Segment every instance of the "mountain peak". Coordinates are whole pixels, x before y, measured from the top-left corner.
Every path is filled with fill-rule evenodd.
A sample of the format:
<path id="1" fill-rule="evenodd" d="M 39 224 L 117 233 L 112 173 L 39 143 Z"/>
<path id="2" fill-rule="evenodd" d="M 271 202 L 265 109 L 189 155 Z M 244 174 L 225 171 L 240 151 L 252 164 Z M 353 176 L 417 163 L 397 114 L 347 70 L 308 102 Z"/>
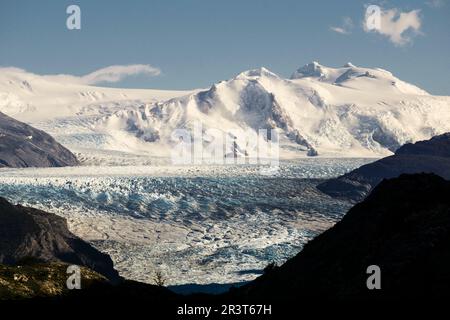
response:
<path id="1" fill-rule="evenodd" d="M 294 73 L 291 77 L 291 79 L 297 79 L 307 77 L 325 77 L 327 74 L 326 68 L 316 61 L 307 64 L 301 67 L 296 71 Z"/>
<path id="2" fill-rule="evenodd" d="M 264 67 L 261 67 L 259 68 L 245 71 L 241 73 L 236 77 L 237 79 L 248 78 L 270 77 L 275 78 L 279 78 L 279 76 Z"/>
<path id="3" fill-rule="evenodd" d="M 342 66 L 345 68 L 355 68 L 356 66 L 350 62 L 348 62 Z"/>

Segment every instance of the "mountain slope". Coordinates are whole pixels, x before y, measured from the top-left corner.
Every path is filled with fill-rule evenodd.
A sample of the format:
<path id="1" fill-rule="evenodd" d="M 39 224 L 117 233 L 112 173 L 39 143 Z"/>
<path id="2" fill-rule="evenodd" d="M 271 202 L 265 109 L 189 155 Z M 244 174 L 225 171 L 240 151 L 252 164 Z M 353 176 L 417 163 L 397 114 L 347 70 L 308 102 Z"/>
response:
<path id="1" fill-rule="evenodd" d="M 190 93 L 192 91 L 181 91 L 110 88 L 72 83 L 68 80 L 55 76 L 37 75 L 18 68 L 9 68 L 0 68 L 0 111 L 20 120 L 32 123 L 64 117 L 95 115 L 109 111 L 115 107 L 133 106 L 143 102 L 150 103 L 165 100 Z"/>
<path id="2" fill-rule="evenodd" d="M 356 200 L 361 200 L 383 179 L 396 177 L 403 173 L 419 173 L 423 172 L 436 174 L 446 179 L 450 179 L 450 132 L 425 141 L 420 141 L 413 144 L 406 144 L 398 149 L 394 155 L 363 166 L 337 178 L 331 179 L 317 186 L 318 189 L 327 194 L 334 197 Z"/>
<path id="3" fill-rule="evenodd" d="M 398 178 L 382 181 L 363 202 L 354 206 L 337 224 L 308 243 L 299 254 L 280 267 L 274 269 L 252 282 L 231 292 L 234 298 L 248 298 L 258 301 L 266 299 L 295 300 L 302 302 L 309 299 L 323 301 L 327 299 L 431 299 L 447 297 L 450 284 L 450 191 L 450 182 L 431 174 L 419 174 L 415 175 L 403 175 Z M 365 272 L 370 265 L 378 265 L 381 271 L 381 290 L 367 290 L 366 281 L 370 276 Z"/>
<path id="4" fill-rule="evenodd" d="M 340 68 L 326 67 L 314 62 L 297 70 L 290 79 L 283 78 L 264 68 L 246 71 L 229 80 L 216 83 L 206 90 L 178 93 L 155 94 L 148 91 L 129 91 L 125 89 L 98 88 L 65 84 L 65 88 L 61 96 L 78 94 L 76 100 L 62 98 L 67 104 L 59 114 L 38 114 L 33 98 L 38 87 L 52 87 L 39 95 L 48 99 L 56 94 L 58 85 L 34 76 L 25 83 L 18 81 L 25 75 L 10 71 L 0 83 L 0 93 L 8 97 L 9 104 L 0 105 L 0 110 L 16 115 L 18 119 L 25 119 L 54 135 L 60 141 L 72 149 L 88 153 L 98 149 L 168 157 L 173 147 L 179 141 L 172 136 L 175 129 L 187 129 L 192 132 L 201 122 L 202 141 L 207 151 L 222 145 L 221 140 L 228 138 L 235 141 L 223 150 L 224 154 L 236 154 L 239 149 L 239 156 L 257 157 L 257 145 L 264 147 L 276 139 L 270 134 L 256 136 L 259 129 L 276 130 L 279 136 L 282 158 L 302 156 L 359 156 L 376 157 L 389 155 L 405 143 L 427 139 L 435 135 L 450 131 L 450 98 L 430 95 L 422 89 L 402 81 L 386 70 L 357 67 L 349 63 Z M 21 92 L 20 103 L 13 103 L 17 91 Z M 15 86 L 8 84 L 12 76 L 16 78 Z M 53 107 L 58 104 L 59 99 L 53 99 Z M 205 151 L 204 157 L 212 156 Z"/>
<path id="5" fill-rule="evenodd" d="M 213 127 L 222 130 L 222 139 L 229 130 L 237 136 L 237 145 L 251 155 L 256 151 L 250 150 L 244 132 L 255 132 L 259 129 L 276 129 L 279 133 L 282 157 L 305 155 L 342 156 L 373 156 L 388 155 L 405 143 L 425 139 L 450 129 L 450 97 L 431 97 L 427 92 L 394 77 L 390 72 L 380 69 L 359 68 L 349 64 L 341 68 L 330 68 L 314 63 L 301 68 L 289 79 L 284 79 L 264 68 L 246 71 L 227 81 L 222 81 L 205 90 L 183 97 L 125 112 L 121 111 L 105 118 L 102 128 L 106 131 L 118 130 L 128 133 L 131 138 L 148 139 L 154 145 L 171 145 L 171 134 L 175 129 L 186 128 L 192 131 L 196 123 L 202 123 L 204 132 Z M 219 135 L 204 138 L 203 142 L 207 145 Z M 256 139 L 260 144 L 269 141 L 265 139 Z"/>
<path id="6" fill-rule="evenodd" d="M 53 214 L 39 210 L 18 205 L 13 205 L 3 198 L 0 197 L 0 263 L 7 264 L 14 264 L 24 259 L 32 258 L 40 261 L 49 262 L 63 262 L 85 266 L 105 276 L 111 280 L 118 280 L 119 276 L 113 265 L 111 258 L 107 255 L 100 252 L 84 241 L 72 234 L 68 229 L 67 224 L 65 219 Z"/>
<path id="7" fill-rule="evenodd" d="M 16 120 L 0 112 L 0 167 L 49 167 L 74 166 L 79 164 L 75 156 L 68 150 L 57 142 L 48 134 Z"/>

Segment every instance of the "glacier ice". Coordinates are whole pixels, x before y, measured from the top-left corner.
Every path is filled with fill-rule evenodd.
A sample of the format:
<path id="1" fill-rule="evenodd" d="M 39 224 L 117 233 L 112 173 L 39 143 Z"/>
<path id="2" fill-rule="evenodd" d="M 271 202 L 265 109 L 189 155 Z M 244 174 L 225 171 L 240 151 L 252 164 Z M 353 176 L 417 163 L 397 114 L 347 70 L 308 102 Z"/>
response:
<path id="1" fill-rule="evenodd" d="M 103 166 L 56 168 L 0 169 L 0 194 L 13 202 L 40 208 L 66 217 L 71 231 L 90 242 L 99 249 L 111 255 L 117 268 L 123 277 L 151 283 L 154 270 L 161 270 L 169 280 L 169 284 L 198 283 L 229 283 L 253 279 L 270 261 L 281 263 L 298 252 L 306 241 L 319 232 L 331 226 L 350 207 L 349 203 L 335 200 L 317 191 L 314 186 L 318 182 L 317 178 L 336 176 L 370 161 L 370 159 L 345 159 L 339 160 L 318 158 L 293 161 L 280 163 L 280 168 L 274 175 L 262 176 L 258 168 L 246 165 L 236 166 L 127 166 L 115 167 Z"/>

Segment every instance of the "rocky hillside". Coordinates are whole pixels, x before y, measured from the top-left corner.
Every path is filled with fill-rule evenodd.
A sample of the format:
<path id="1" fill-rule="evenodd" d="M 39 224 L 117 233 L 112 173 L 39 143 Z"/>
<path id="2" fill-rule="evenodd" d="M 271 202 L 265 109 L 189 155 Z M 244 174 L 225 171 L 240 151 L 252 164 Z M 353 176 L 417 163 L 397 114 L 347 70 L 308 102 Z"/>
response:
<path id="1" fill-rule="evenodd" d="M 18 121 L 0 112 L 0 167 L 51 167 L 74 166 L 79 164 L 74 154 L 60 144 L 53 138 L 43 131 L 34 128 L 24 123 Z"/>
<path id="2" fill-rule="evenodd" d="M 132 281 L 124 280 L 117 284 L 113 284 L 100 274 L 85 267 L 81 267 L 81 290 L 69 290 L 66 285 L 68 275 L 67 270 L 68 264 L 56 262 L 50 263 L 27 263 L 14 266 L 0 265 L 0 301 L 4 300 L 8 301 L 23 302 L 57 302 L 59 306 L 63 303 L 77 303 L 90 304 L 105 303 L 105 307 L 110 307 L 110 302 L 115 301 L 119 303 L 126 301 L 131 302 L 146 299 L 146 307 L 152 306 L 154 309 L 161 303 L 166 303 L 179 297 L 166 288 Z"/>
<path id="3" fill-rule="evenodd" d="M 396 177 L 403 173 L 433 173 L 450 180 L 450 132 L 442 135 L 434 137 L 430 140 L 422 141 L 412 144 L 406 144 L 398 149 L 394 155 L 363 166 L 335 179 L 331 179 L 319 185 L 318 189 L 334 197 L 345 198 L 355 200 L 361 200 L 383 179 Z"/>
<path id="4" fill-rule="evenodd" d="M 308 243 L 300 253 L 280 267 L 273 268 L 264 275 L 247 285 L 234 291 L 233 295 L 237 298 L 297 300 L 320 298 L 322 302 L 327 299 L 402 299 L 409 298 L 432 299 L 447 296 L 450 283 L 450 182 L 432 174 L 417 174 L 415 175 L 402 175 L 398 178 L 382 181 L 362 203 L 355 205 L 337 224 Z M 370 265 L 378 265 L 381 270 L 381 290 L 368 290 L 366 284 L 369 275 L 365 272 Z"/>
<path id="5" fill-rule="evenodd" d="M 66 220 L 63 218 L 50 213 L 39 210 L 18 205 L 13 205 L 6 200 L 0 197 L 0 264 L 7 264 L 11 265 L 30 258 L 36 261 L 51 262 L 64 262 L 87 267 L 103 275 L 113 281 L 119 280 L 119 276 L 113 265 L 111 258 L 107 255 L 100 252 L 87 243 L 74 235 L 68 230 Z"/>
<path id="6" fill-rule="evenodd" d="M 67 276 L 67 269 L 68 265 L 63 263 L 49 263 L 47 264 L 23 264 L 15 266 L 0 265 L 0 300 L 16 300 L 34 298 L 44 298 L 59 297 L 70 293 L 66 286 Z M 87 268 L 81 268 L 81 272 L 82 278 L 81 287 L 85 289 L 89 288 L 95 283 L 102 283 L 107 282 L 107 279 L 95 272 Z"/>

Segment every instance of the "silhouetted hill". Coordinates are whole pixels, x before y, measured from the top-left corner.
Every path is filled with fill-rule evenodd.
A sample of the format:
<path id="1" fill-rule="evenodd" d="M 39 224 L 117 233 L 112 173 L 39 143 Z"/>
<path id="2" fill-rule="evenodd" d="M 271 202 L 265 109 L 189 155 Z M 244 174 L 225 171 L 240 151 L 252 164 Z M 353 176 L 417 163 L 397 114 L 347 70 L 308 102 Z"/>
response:
<path id="1" fill-rule="evenodd" d="M 107 254 L 103 254 L 81 239 L 77 237 L 68 230 L 66 220 L 54 214 L 35 209 L 12 204 L 0 196 L 0 263 L 12 265 L 24 260 L 30 260 L 46 262 L 54 262 L 58 261 L 87 267 L 105 276 L 111 280 L 119 280 L 118 272 L 114 269 L 112 260 Z"/>
<path id="2" fill-rule="evenodd" d="M 398 178 L 382 181 L 363 202 L 356 205 L 336 225 L 309 242 L 299 254 L 281 266 L 270 271 L 254 281 L 232 292 L 234 298 L 261 299 L 285 299 L 302 301 L 302 299 L 393 299 L 416 298 L 429 299 L 446 297 L 450 288 L 450 182 L 432 174 L 417 174 L 415 175 L 402 175 Z M 367 290 L 366 281 L 369 276 L 366 272 L 369 265 L 378 265 L 381 269 L 381 290 Z"/>
<path id="3" fill-rule="evenodd" d="M 52 137 L 43 131 L 34 128 L 24 123 L 18 121 L 0 112 L 0 167 L 51 167 L 74 166 L 79 164 L 74 154 L 60 144 Z"/>
<path id="4" fill-rule="evenodd" d="M 450 180 L 450 132 L 425 141 L 421 141 L 413 144 L 407 144 L 399 148 L 394 155 L 363 166 L 337 178 L 328 180 L 323 183 L 318 185 L 317 188 L 328 195 L 339 198 L 344 198 L 358 201 L 364 198 L 370 191 L 374 187 L 383 179 L 396 177 L 404 173 L 433 173 Z"/>

